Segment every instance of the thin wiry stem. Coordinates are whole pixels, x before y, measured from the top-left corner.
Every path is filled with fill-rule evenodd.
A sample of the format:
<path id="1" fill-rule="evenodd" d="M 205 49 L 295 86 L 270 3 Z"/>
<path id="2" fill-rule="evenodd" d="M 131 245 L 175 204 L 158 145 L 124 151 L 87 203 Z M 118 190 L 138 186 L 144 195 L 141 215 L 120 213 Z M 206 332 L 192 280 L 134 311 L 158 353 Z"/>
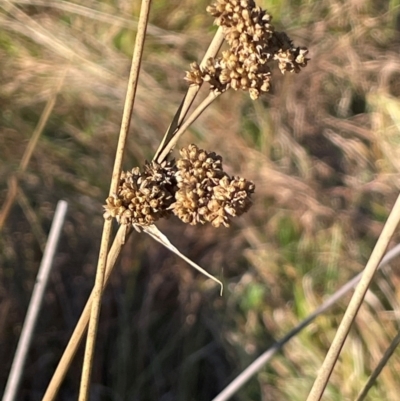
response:
<path id="1" fill-rule="evenodd" d="M 42 401 L 51 401 L 55 400 L 58 391 L 70 365 L 80 343 L 87 328 L 91 311 L 94 294 L 94 290 L 93 290 L 88 300 L 77 324 L 73 332 L 50 382 L 43 397 Z M 115 237 L 107 258 L 107 263 L 104 280 L 103 288 L 106 286 L 114 266 L 128 237 L 132 230 L 133 227 L 121 226 L 118 231 Z"/>
<path id="2" fill-rule="evenodd" d="M 53 263 L 54 257 L 64 222 L 68 204 L 64 201 L 59 201 L 56 210 L 42 260 L 40 265 L 32 295 L 16 351 L 7 382 L 2 401 L 11 401 L 15 400 L 20 382 L 22 377 L 26 359 L 42 303 L 45 291 Z"/>
<path id="3" fill-rule="evenodd" d="M 132 62 L 122 120 L 118 143 L 109 194 L 111 195 L 117 192 L 120 176 L 123 156 L 127 140 L 133 108 L 145 39 L 146 29 L 148 22 L 151 0 L 143 0 L 141 6 L 138 28 L 132 60 Z M 105 272 L 106 269 L 107 257 L 111 234 L 112 220 L 105 220 L 103 230 L 95 281 L 93 301 L 91 311 L 86 345 L 82 373 L 79 396 L 79 401 L 84 401 L 88 400 L 92 366 L 93 364 L 94 350 L 98 325 Z"/>
<path id="4" fill-rule="evenodd" d="M 265 366 L 267 362 L 271 360 L 274 355 L 282 349 L 284 345 L 299 333 L 320 315 L 324 313 L 341 299 L 346 294 L 355 287 L 362 277 L 362 272 L 356 276 L 344 285 L 331 296 L 327 300 L 305 319 L 281 339 L 274 344 L 253 362 L 238 376 L 216 397 L 211 401 L 226 401 L 236 393 L 241 388 L 246 384 L 249 379 Z M 388 264 L 400 254 L 400 243 L 384 255 L 385 256 L 378 267 L 381 268 Z"/>
<path id="5" fill-rule="evenodd" d="M 11 3 L 19 5 L 23 4 L 55 9 L 63 11 L 110 24 L 130 29 L 137 30 L 138 23 L 136 19 L 126 18 L 111 14 L 95 9 L 97 3 L 93 3 L 88 7 L 68 1 L 58 0 L 57 2 L 45 0 L 10 0 Z M 185 36 L 178 33 L 173 33 L 170 31 L 162 29 L 154 25 L 149 24 L 147 28 L 147 34 L 151 35 L 160 39 L 165 43 L 172 43 L 183 42 Z M 99 9 L 102 4 L 98 4 Z"/>
<path id="6" fill-rule="evenodd" d="M 171 124 L 163 138 L 152 160 L 161 160 L 160 156 L 164 149 L 168 146 L 171 139 L 177 132 L 186 117 L 188 112 L 200 89 L 201 85 L 194 85 L 189 87 L 187 92 L 176 114 L 175 115 Z M 223 43 L 224 39 L 223 28 L 219 27 L 215 35 L 200 64 L 200 67 L 205 66 L 207 61 L 210 57 L 216 57 Z"/>
<path id="7" fill-rule="evenodd" d="M 339 326 L 329 350 L 307 399 L 307 401 L 316 401 L 321 399 L 332 372 L 356 315 L 362 303 L 369 286 L 378 267 L 384 253 L 395 230 L 399 223 L 400 219 L 400 195 L 399 195 L 388 218 L 379 238 L 364 270 L 360 282 L 356 288 Z"/>
<path id="8" fill-rule="evenodd" d="M 42 252 L 44 252 L 45 247 L 47 239 L 47 237 L 40 223 L 38 215 L 35 212 L 29 202 L 29 201 L 20 185 L 18 188 L 17 199 L 18 203 L 23 211 L 26 219 L 29 223 L 32 231 L 37 241 Z"/>
<path id="9" fill-rule="evenodd" d="M 9 181 L 9 190 L 6 199 L 0 212 L 0 233 L 2 229 L 17 195 L 18 191 L 18 178 L 25 172 L 42 133 L 54 108 L 56 102 L 57 96 L 61 89 L 68 69 L 65 69 L 52 95 L 49 99 L 41 115 L 38 123 L 34 131 L 22 158 L 18 169 L 17 176 L 13 175 Z"/>
<path id="10" fill-rule="evenodd" d="M 55 371 L 44 396 L 43 401 L 53 401 L 70 365 L 87 327 L 94 296 L 94 289 L 83 311 L 75 329 Z M 110 251 L 107 258 L 107 264 L 103 286 L 104 288 L 113 269 L 117 258 L 128 236 L 132 230 L 132 227 L 120 226 Z M 217 53 L 222 41 L 221 31 L 219 30 L 216 35 L 217 39 L 214 38 L 214 45 L 210 46 L 209 50 L 205 56 L 205 60 L 213 54 Z M 113 175 L 119 179 L 119 172 L 118 175 Z M 110 194 L 114 193 L 110 189 Z M 114 192 L 116 192 L 116 188 L 114 188 Z"/>
<path id="11" fill-rule="evenodd" d="M 355 401 L 363 401 L 366 397 L 369 391 L 372 387 L 376 381 L 376 380 L 390 358 L 393 354 L 395 350 L 400 343 L 400 331 L 399 331 L 385 352 L 382 358 L 379 363 L 370 376 L 364 387 L 360 392 Z"/>
<path id="12" fill-rule="evenodd" d="M 156 160 L 159 164 L 166 159 L 168 155 L 175 146 L 180 137 L 188 128 L 204 111 L 219 95 L 211 91 L 209 94 L 203 101 L 184 122 L 179 128 L 174 135 L 168 142 Z"/>

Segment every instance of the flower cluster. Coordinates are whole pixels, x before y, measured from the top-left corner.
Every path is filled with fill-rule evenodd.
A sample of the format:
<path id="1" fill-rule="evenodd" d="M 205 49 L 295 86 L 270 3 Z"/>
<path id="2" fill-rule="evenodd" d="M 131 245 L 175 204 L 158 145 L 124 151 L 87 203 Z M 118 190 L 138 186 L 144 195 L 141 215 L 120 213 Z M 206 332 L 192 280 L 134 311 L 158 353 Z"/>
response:
<path id="1" fill-rule="evenodd" d="M 174 193 L 175 181 L 174 177 L 176 169 L 170 162 L 165 162 L 161 164 L 153 163 L 146 163 L 142 173 L 138 167 L 134 168 L 130 171 L 122 172 L 121 175 L 117 194 L 110 196 L 106 199 L 104 218 L 116 218 L 120 224 L 133 224 L 143 226 L 147 226 L 152 224 L 159 219 L 163 217 L 168 217 L 171 213 L 169 209 L 174 200 Z"/>
<path id="2" fill-rule="evenodd" d="M 180 151 L 181 158 L 174 164 L 165 162 L 161 165 L 154 162 L 146 164 L 143 173 L 139 168 L 135 168 L 130 172 L 122 172 L 118 193 L 114 196 L 107 197 L 104 218 L 116 218 L 119 223 L 143 226 L 151 225 L 160 218 L 167 217 L 173 213 L 184 222 L 192 225 L 209 222 L 215 227 L 228 226 L 232 217 L 239 216 L 248 210 L 252 203 L 250 198 L 254 190 L 254 184 L 246 179 L 238 177 L 231 177 L 223 171 L 221 156 L 198 148 L 196 145 L 190 145 Z"/>
<path id="3" fill-rule="evenodd" d="M 257 99 L 261 93 L 269 91 L 270 86 L 271 72 L 268 63 L 272 60 L 277 60 L 282 73 L 289 72 L 299 72 L 301 67 L 306 66 L 308 60 L 305 56 L 309 51 L 305 48 L 294 47 L 289 37 L 283 32 L 275 32 L 271 22 L 272 17 L 264 10 L 257 6 L 253 0 L 217 0 L 217 2 L 208 7 L 207 11 L 215 17 L 215 24 L 223 27 L 225 38 L 229 46 L 229 50 L 223 52 L 221 57 L 209 59 L 204 67 L 195 63 L 191 64 L 191 69 L 186 75 L 185 79 L 192 85 L 199 85 L 204 81 L 209 82 L 211 90 L 220 93 L 231 87 L 236 90 L 241 89 L 249 92 L 252 99 Z"/>
<path id="4" fill-rule="evenodd" d="M 250 208 L 251 202 L 250 196 L 254 191 L 254 184 L 246 179 L 238 177 L 229 177 L 223 170 L 221 156 L 199 149 L 195 144 L 181 150 L 181 158 L 177 163 L 177 174 L 176 174 L 178 190 L 175 195 L 176 201 L 171 207 L 175 215 L 185 222 L 193 225 L 199 223 L 203 224 L 209 221 L 215 228 L 221 225 L 229 226 L 230 218 L 242 214 Z"/>

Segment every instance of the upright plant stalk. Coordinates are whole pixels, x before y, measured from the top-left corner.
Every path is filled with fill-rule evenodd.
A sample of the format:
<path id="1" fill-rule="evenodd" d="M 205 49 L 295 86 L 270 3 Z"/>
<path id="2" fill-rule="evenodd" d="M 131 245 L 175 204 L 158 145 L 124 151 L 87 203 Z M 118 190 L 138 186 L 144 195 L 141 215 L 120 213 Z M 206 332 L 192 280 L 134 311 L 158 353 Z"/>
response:
<path id="1" fill-rule="evenodd" d="M 321 399 L 342 348 L 351 326 L 362 303 L 366 293 L 392 236 L 400 220 L 400 194 L 396 201 L 379 238 L 367 264 L 364 270 L 360 282 L 356 288 L 337 331 L 333 341 L 317 377 L 306 401 L 316 401 Z"/>
<path id="2" fill-rule="evenodd" d="M 364 401 L 369 391 L 373 386 L 382 370 L 386 365 L 388 361 L 400 343 L 400 331 L 399 331 L 385 352 L 379 363 L 374 370 L 370 376 L 364 387 L 360 392 L 355 401 Z"/>
<path id="3" fill-rule="evenodd" d="M 123 155 L 127 140 L 133 108 L 139 73 L 149 15 L 151 0 L 143 0 L 141 6 L 138 28 L 132 60 L 132 62 L 122 120 L 112 177 L 109 194 L 110 196 L 117 192 L 121 170 Z M 95 282 L 93 299 L 86 344 L 82 373 L 79 397 L 79 401 L 85 401 L 88 399 L 95 344 L 96 339 L 102 294 L 109 245 L 111 233 L 112 220 L 105 220 L 103 230 Z"/>
<path id="4" fill-rule="evenodd" d="M 42 401 L 51 401 L 55 400 L 57 393 L 75 354 L 80 343 L 87 328 L 88 324 L 94 296 L 94 289 L 93 289 L 78 322 L 56 369 L 43 397 Z M 118 257 L 119 256 L 126 238 L 130 233 L 132 229 L 131 227 L 125 228 L 121 226 L 116 235 L 107 258 L 107 263 L 103 287 L 105 287 Z"/>
<path id="5" fill-rule="evenodd" d="M 159 160 L 161 154 L 170 141 L 182 124 L 187 115 L 190 108 L 200 89 L 201 85 L 194 85 L 189 87 L 185 96 L 172 122 L 160 144 L 152 160 Z M 208 59 L 211 58 L 216 57 L 224 41 L 223 27 L 219 27 L 202 60 L 199 66 L 205 66 Z"/>
<path id="6" fill-rule="evenodd" d="M 94 288 L 89 298 L 77 324 L 55 371 L 52 377 L 42 401 L 53 401 L 65 376 L 88 325 L 90 313 L 94 297 Z M 104 288 L 116 262 L 117 258 L 121 251 L 124 244 L 132 229 L 131 227 L 120 226 L 107 257 L 106 272 L 106 276 L 102 286 Z M 180 127 L 183 120 L 187 113 L 195 94 L 198 92 L 199 87 L 191 87 L 182 103 L 183 107 L 180 107 L 174 119 L 179 123 L 175 125 Z M 215 57 L 218 52 L 223 40 L 222 28 L 218 30 L 212 42 L 203 59 L 204 63 L 210 57 Z M 188 97 L 193 98 L 189 105 L 187 101 Z M 163 143 L 168 144 L 164 137 Z M 159 150 L 165 149 L 160 146 Z M 182 110 L 186 110 L 185 114 Z M 116 176 L 119 180 L 119 175 Z"/>
<path id="7" fill-rule="evenodd" d="M 24 323 L 7 382 L 2 401 L 13 401 L 15 400 L 23 372 L 27 356 L 41 306 L 53 263 L 54 257 L 64 222 L 68 204 L 64 201 L 59 201 L 56 210 L 46 246 L 37 276 L 35 285 Z"/>
<path id="8" fill-rule="evenodd" d="M 219 394 L 211 401 L 227 401 L 241 388 L 259 371 L 270 361 L 275 354 L 281 350 L 286 343 L 287 343 L 305 328 L 319 316 L 324 313 L 334 305 L 359 283 L 362 276 L 362 272 L 360 272 L 327 299 L 316 309 L 281 339 L 276 342 L 266 351 L 254 361 L 242 372 Z M 400 255 L 400 244 L 398 244 L 386 254 L 379 265 L 379 268 L 382 268 L 388 264 L 394 259 Z"/>
<path id="9" fill-rule="evenodd" d="M 211 91 L 209 94 L 203 101 L 184 122 L 178 129 L 168 142 L 161 152 L 156 160 L 159 164 L 166 159 L 168 155 L 175 146 L 180 137 L 188 128 L 203 112 L 219 95 Z"/>

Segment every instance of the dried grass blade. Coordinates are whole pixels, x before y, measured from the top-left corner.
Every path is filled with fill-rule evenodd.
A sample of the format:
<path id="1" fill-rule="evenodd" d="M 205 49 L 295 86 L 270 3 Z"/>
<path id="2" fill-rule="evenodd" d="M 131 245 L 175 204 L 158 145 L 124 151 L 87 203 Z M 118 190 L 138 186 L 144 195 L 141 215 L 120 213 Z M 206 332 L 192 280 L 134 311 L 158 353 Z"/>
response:
<path id="1" fill-rule="evenodd" d="M 30 139 L 27 147 L 24 153 L 19 166 L 17 175 L 19 176 L 24 173 L 30 161 L 42 133 L 54 108 L 56 102 L 57 96 L 60 91 L 65 79 L 66 74 L 68 69 L 65 69 L 61 75 L 60 79 L 52 95 L 49 99 L 41 115 L 38 123 Z M 9 182 L 9 190 L 6 199 L 0 212 L 0 233 L 8 216 L 12 206 L 15 202 L 15 198 L 18 192 L 18 176 L 12 176 Z"/>
<path id="2" fill-rule="evenodd" d="M 190 89 L 197 89 L 193 87 L 192 86 L 185 95 L 170 125 L 159 146 L 153 158 L 153 160 L 157 160 L 160 155 L 160 154 L 165 147 L 168 142 L 173 136 L 177 130 L 178 128 L 179 122 L 182 115 L 182 111 L 184 107 L 185 103 L 188 98 L 189 92 Z"/>
<path id="3" fill-rule="evenodd" d="M 223 289 L 223 283 L 215 277 L 202 268 L 180 252 L 169 240 L 157 227 L 153 225 L 154 226 L 145 227 L 143 228 L 144 232 L 145 232 L 158 242 L 165 246 L 167 248 L 188 263 L 193 267 L 204 275 L 220 285 L 221 289 L 219 294 L 222 295 Z"/>

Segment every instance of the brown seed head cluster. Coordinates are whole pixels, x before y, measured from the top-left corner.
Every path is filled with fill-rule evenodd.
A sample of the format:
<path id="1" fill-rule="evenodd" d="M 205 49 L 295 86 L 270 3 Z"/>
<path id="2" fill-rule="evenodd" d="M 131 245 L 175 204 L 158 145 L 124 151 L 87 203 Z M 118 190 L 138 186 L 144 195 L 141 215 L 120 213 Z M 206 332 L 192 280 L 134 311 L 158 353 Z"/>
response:
<path id="1" fill-rule="evenodd" d="M 154 162 L 145 164 L 143 173 L 138 167 L 134 168 L 130 171 L 122 172 L 117 194 L 106 199 L 104 218 L 116 218 L 120 224 L 133 224 L 141 226 L 147 226 L 152 224 L 159 219 L 163 217 L 168 217 L 171 213 L 169 209 L 174 200 L 174 191 L 175 181 L 174 177 L 176 169 L 171 163 L 167 162 L 160 164 Z"/>
<path id="2" fill-rule="evenodd" d="M 185 79 L 192 85 L 199 85 L 204 81 L 209 82 L 211 90 L 220 93 L 231 87 L 236 90 L 241 89 L 249 92 L 252 99 L 257 99 L 262 92 L 268 92 L 270 87 L 271 72 L 268 63 L 272 60 L 277 60 L 281 72 L 299 72 L 301 68 L 307 65 L 307 60 L 305 56 L 309 51 L 305 48 L 294 47 L 289 37 L 283 32 L 275 32 L 271 22 L 272 17 L 264 10 L 259 7 L 251 0 L 218 0 L 206 9 L 215 19 L 215 24 L 223 27 L 226 40 L 230 49 L 222 53 L 222 57 L 210 58 L 203 68 L 196 63 L 191 64 L 191 69 L 186 75 Z"/>
<path id="3" fill-rule="evenodd" d="M 243 178 L 237 177 L 230 178 L 223 170 L 221 156 L 199 149 L 195 144 L 181 150 L 181 158 L 177 163 L 177 172 L 176 176 L 178 189 L 175 195 L 176 202 L 171 206 L 173 213 L 183 221 L 192 225 L 209 222 L 215 227 L 222 225 L 229 226 L 230 218 L 241 215 L 248 210 L 252 203 L 250 197 L 255 187 L 253 183 Z"/>
<path id="4" fill-rule="evenodd" d="M 196 145 L 190 145 L 180 151 L 181 158 L 175 163 L 165 162 L 160 165 L 154 162 L 146 164 L 142 172 L 137 167 L 127 172 L 122 172 L 119 186 L 118 193 L 107 198 L 104 215 L 105 219 L 116 218 L 120 224 L 131 224 L 141 226 L 147 226 L 152 224 L 162 217 L 168 217 L 173 213 L 184 222 L 192 225 L 209 222 L 215 227 L 222 225 L 229 226 L 230 219 L 235 216 L 239 216 L 248 210 L 252 203 L 250 198 L 254 190 L 254 184 L 246 179 L 238 177 L 230 177 L 223 170 L 221 156 L 198 148 Z"/>

